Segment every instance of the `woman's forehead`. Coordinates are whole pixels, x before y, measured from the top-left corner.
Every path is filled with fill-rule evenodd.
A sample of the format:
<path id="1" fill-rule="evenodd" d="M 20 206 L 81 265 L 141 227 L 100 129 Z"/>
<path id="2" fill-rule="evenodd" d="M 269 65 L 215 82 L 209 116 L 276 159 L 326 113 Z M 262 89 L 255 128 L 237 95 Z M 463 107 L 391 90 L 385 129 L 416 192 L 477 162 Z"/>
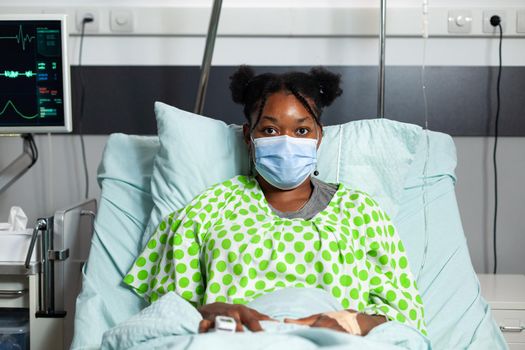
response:
<path id="1" fill-rule="evenodd" d="M 281 122 L 283 123 L 287 122 L 300 123 L 316 123 L 313 117 L 298 99 L 290 92 L 278 92 L 268 96 L 261 117 L 261 122 L 264 119 L 274 122 Z"/>

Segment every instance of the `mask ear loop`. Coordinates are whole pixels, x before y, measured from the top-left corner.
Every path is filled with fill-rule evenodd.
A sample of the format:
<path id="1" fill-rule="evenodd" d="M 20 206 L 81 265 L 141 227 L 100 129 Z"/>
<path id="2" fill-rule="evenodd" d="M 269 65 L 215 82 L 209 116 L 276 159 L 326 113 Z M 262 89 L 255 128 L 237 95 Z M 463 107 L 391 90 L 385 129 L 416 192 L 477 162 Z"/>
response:
<path id="1" fill-rule="evenodd" d="M 316 145 L 320 144 L 319 143 L 319 128 L 316 124 Z M 317 164 L 316 163 L 316 167 L 313 173 L 314 176 L 318 176 L 319 174 L 319 172 L 317 168 Z"/>

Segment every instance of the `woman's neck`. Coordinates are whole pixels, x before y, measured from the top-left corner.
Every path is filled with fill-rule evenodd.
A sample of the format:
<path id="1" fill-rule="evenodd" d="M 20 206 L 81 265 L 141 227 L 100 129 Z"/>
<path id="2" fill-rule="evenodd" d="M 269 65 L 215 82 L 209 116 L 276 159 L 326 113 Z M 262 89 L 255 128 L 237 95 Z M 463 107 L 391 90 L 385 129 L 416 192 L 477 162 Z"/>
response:
<path id="1" fill-rule="evenodd" d="M 261 188 L 268 203 L 274 208 L 282 212 L 290 212 L 299 210 L 304 206 L 311 196 L 313 189 L 313 185 L 309 176 L 302 184 L 295 188 L 290 190 L 282 190 L 275 187 L 270 184 L 261 176 L 257 174 L 256 178 Z"/>

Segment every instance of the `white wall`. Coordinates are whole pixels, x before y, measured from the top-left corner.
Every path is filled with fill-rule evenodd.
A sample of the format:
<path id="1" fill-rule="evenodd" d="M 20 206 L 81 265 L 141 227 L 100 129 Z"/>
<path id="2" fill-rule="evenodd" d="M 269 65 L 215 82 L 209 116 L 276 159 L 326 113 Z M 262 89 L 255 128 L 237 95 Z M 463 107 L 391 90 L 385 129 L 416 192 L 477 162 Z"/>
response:
<path id="1" fill-rule="evenodd" d="M 84 174 L 81 155 L 80 141 L 78 136 L 69 136 L 65 135 L 55 136 L 40 135 L 35 137 L 39 152 L 39 158 L 36 164 L 22 177 L 4 192 L 0 194 L 0 221 L 6 221 L 8 216 L 10 207 L 15 205 L 22 207 L 30 219 L 31 224 L 38 218 L 53 215 L 55 210 L 83 201 L 85 188 L 84 181 Z M 96 181 L 96 173 L 107 136 L 85 136 L 86 152 L 89 171 L 90 186 L 89 197 L 99 198 L 100 190 Z M 1 137 L 0 142 L 0 168 L 5 167 L 22 152 L 22 140 L 17 137 Z"/>
<path id="2" fill-rule="evenodd" d="M 378 65 L 377 39 L 369 36 L 288 36 L 284 34 L 276 37 L 257 35 L 246 37 L 235 35 L 218 38 L 213 63 L 217 65 L 233 65 L 243 63 L 258 65 Z M 49 153 L 48 136 L 37 136 L 40 158 L 36 166 L 8 190 L 0 195 L 0 218 L 6 218 L 10 205 L 21 205 L 32 219 L 52 214 L 54 210 L 82 200 L 84 185 L 79 140 L 77 136 L 52 136 L 52 153 Z M 491 162 L 492 139 L 480 137 L 455 137 L 458 151 L 458 173 L 457 195 L 474 266 L 479 273 L 489 271 L 492 263 L 491 252 L 493 193 Z M 205 40 L 202 35 L 175 35 L 121 36 L 105 35 L 87 36 L 85 42 L 83 63 L 87 65 L 200 65 Z M 499 272 L 525 273 L 525 230 L 520 220 L 525 215 L 525 186 L 522 180 L 525 176 L 525 137 L 501 138 L 499 149 L 500 210 L 498 228 Z M 497 64 L 497 40 L 486 37 L 456 37 L 442 36 L 429 39 L 426 64 L 430 65 L 477 66 L 493 66 Z M 412 35 L 389 38 L 387 42 L 387 65 L 420 65 L 422 61 L 422 40 Z M 370 1 L 293 1 L 267 2 L 251 0 L 246 2 L 225 1 L 225 6 L 264 6 L 277 8 L 307 3 L 312 6 L 325 7 L 333 5 L 370 6 Z M 87 153 L 90 176 L 90 196 L 97 197 L 100 193 L 94 177 L 107 136 L 86 136 Z M 505 66 L 525 66 L 525 38 L 519 37 L 505 41 L 503 54 Z M 442 1 L 430 1 L 431 5 L 454 8 L 465 7 L 473 8 L 507 6 L 522 7 L 522 1 Z M 187 1 L 170 2 L 116 1 L 98 2 L 104 6 L 189 6 L 209 6 L 210 1 L 191 2 Z M 21 151 L 21 141 L 16 138 L 0 138 L 0 168 L 6 165 Z M 75 10 L 75 6 L 93 6 L 97 2 L 86 0 L 64 1 L 56 0 L 47 4 Z M 70 63 L 77 64 L 78 36 L 73 35 L 70 41 Z M 418 8 L 420 1 L 391 1 L 388 5 L 401 10 L 405 7 Z M 41 6 L 39 1 L 18 1 L 18 6 Z M 12 2 L 3 0 L 0 6 L 11 6 Z M 432 128 L 432 119 L 440 116 L 430 116 L 430 128 Z"/>
<path id="3" fill-rule="evenodd" d="M 471 256 L 475 269 L 480 272 L 492 272 L 493 256 L 492 236 L 493 232 L 494 200 L 494 182 L 492 160 L 493 138 L 471 137 L 455 137 L 454 141 L 456 145 L 458 157 L 456 193 L 458 200 L 464 228 Z M 523 253 L 525 246 L 525 230 L 521 221 L 525 214 L 525 185 L 523 181 L 525 174 L 525 137 L 507 137 L 498 139 L 498 207 L 497 244 L 498 250 L 498 271 L 504 273 L 525 273 L 525 258 Z"/>

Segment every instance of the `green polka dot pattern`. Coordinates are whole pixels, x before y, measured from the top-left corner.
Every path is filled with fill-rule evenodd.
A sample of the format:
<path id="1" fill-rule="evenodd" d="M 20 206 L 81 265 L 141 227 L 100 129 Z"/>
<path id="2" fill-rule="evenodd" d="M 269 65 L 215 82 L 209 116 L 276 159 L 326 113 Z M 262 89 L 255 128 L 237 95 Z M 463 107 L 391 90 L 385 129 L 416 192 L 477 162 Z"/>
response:
<path id="1" fill-rule="evenodd" d="M 153 302 L 169 291 L 174 291 L 189 301 L 199 305 L 220 301 L 244 304 L 264 294 L 281 288 L 292 287 L 321 288 L 331 293 L 341 304 L 342 308 L 350 308 L 371 314 L 385 315 L 391 320 L 408 324 L 426 334 L 422 301 L 411 273 L 404 248 L 394 227 L 375 201 L 365 193 L 349 189 L 341 184 L 327 207 L 310 220 L 280 218 L 270 208 L 259 185 L 253 177 L 239 176 L 212 187 L 194 199 L 188 206 L 170 215 L 163 220 L 123 281 L 149 302 Z"/>

